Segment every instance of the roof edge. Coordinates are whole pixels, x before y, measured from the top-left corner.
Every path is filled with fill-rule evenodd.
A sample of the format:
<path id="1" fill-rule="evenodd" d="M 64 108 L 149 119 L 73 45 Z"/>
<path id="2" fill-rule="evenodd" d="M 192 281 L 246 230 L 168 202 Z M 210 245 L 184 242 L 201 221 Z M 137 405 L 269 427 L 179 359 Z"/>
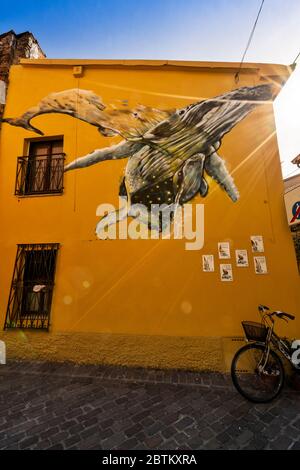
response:
<path id="1" fill-rule="evenodd" d="M 117 59 L 112 60 L 106 59 L 99 60 L 95 59 L 23 59 L 19 62 L 23 65 L 38 65 L 61 66 L 74 66 L 78 65 L 87 66 L 139 66 L 153 67 L 168 66 L 186 67 L 216 69 L 230 69 L 236 71 L 240 69 L 240 62 L 223 62 L 201 61 L 190 61 L 168 60 L 137 60 L 125 59 L 127 60 Z M 260 70 L 260 72 L 271 73 L 286 75 L 290 75 L 293 69 L 290 65 L 266 63 L 245 63 L 244 62 L 240 72 L 252 70 L 255 71 Z"/>

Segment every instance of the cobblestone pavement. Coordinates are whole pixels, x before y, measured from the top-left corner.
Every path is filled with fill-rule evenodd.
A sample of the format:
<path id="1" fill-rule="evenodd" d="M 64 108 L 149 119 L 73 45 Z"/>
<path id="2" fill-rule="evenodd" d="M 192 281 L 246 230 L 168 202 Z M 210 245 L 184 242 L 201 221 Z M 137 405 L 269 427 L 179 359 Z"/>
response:
<path id="1" fill-rule="evenodd" d="M 177 371 L 165 371 L 96 366 L 44 363 L 11 362 L 0 367 L 0 449 L 158 449 L 165 450 L 182 449 L 300 449 L 300 393 L 286 387 L 278 400 L 266 405 L 254 405 L 246 401 L 234 390 L 229 377 L 221 374 Z"/>

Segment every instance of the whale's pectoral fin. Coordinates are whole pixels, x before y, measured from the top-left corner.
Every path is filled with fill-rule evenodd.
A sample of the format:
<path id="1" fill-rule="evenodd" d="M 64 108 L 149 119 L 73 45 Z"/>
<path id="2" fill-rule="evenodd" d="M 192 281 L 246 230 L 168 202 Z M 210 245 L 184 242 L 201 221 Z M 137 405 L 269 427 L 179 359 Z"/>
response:
<path id="1" fill-rule="evenodd" d="M 176 189 L 176 195 L 175 204 L 182 204 L 192 199 L 199 191 L 202 196 L 202 190 L 205 194 L 205 180 L 203 180 L 203 174 L 205 158 L 205 154 L 196 154 L 189 158 L 185 163 L 181 169 L 175 174 L 173 179 L 174 185 Z"/>
<path id="2" fill-rule="evenodd" d="M 82 157 L 76 159 L 72 162 L 66 165 L 64 169 L 65 172 L 75 169 L 87 167 L 103 161 L 121 159 L 129 157 L 136 151 L 140 148 L 140 144 L 129 142 L 125 140 L 118 144 L 107 147 L 100 149 L 95 150 L 92 152 Z"/>
<path id="3" fill-rule="evenodd" d="M 205 169 L 208 175 L 212 177 L 227 193 L 234 203 L 239 199 L 239 193 L 235 185 L 232 177 L 227 169 L 224 161 L 216 152 L 212 152 L 205 160 Z"/>

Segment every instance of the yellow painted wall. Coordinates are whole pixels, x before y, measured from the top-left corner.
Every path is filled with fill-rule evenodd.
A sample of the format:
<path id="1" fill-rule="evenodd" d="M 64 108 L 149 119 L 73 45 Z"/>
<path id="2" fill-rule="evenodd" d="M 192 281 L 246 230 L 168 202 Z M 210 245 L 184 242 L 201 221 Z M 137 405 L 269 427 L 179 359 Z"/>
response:
<path id="1" fill-rule="evenodd" d="M 300 337 L 300 298 L 299 279 L 293 245 L 287 224 L 283 196 L 283 187 L 272 106 L 266 104 L 256 109 L 223 138 L 218 154 L 224 157 L 240 192 L 240 200 L 235 204 L 211 179 L 209 194 L 205 199 L 196 198 L 193 202 L 205 203 L 205 245 L 202 251 L 185 251 L 185 240 L 98 240 L 93 232 L 97 222 L 96 207 L 103 202 L 117 204 L 119 185 L 127 160 L 110 161 L 65 174 L 64 195 L 19 198 L 14 195 L 17 157 L 25 154 L 24 139 L 37 137 L 32 133 L 3 123 L 1 131 L 0 154 L 0 326 L 4 324 L 17 244 L 58 242 L 62 245 L 59 251 L 52 308 L 50 332 L 2 332 L 0 337 L 8 342 L 8 354 L 12 357 L 34 357 L 155 366 L 223 369 L 224 365 L 221 337 L 242 335 L 240 321 L 246 319 L 258 320 L 257 304 L 261 303 L 296 314 L 298 319 L 294 323 L 280 325 L 279 332 L 294 337 Z M 182 107 L 199 99 L 216 96 L 236 88 L 233 70 L 210 71 L 206 69 L 183 67 L 85 66 L 82 78 L 74 78 L 71 65 L 20 65 L 12 66 L 5 117 L 16 117 L 52 92 L 76 87 L 95 91 L 105 102 L 127 99 L 130 107 L 140 103 L 164 109 Z M 91 151 L 120 141 L 119 137 L 102 137 L 95 127 L 67 116 L 53 114 L 36 117 L 34 124 L 48 136 L 63 135 L 67 163 Z M 255 275 L 250 242 L 250 235 L 263 235 L 269 275 Z M 217 245 L 220 241 L 230 241 L 234 282 L 220 282 Z M 234 256 L 234 249 L 248 249 L 250 268 L 236 268 Z M 260 77 L 253 70 L 241 74 L 238 86 L 261 84 Z M 215 272 L 205 274 L 202 270 L 202 254 L 215 254 Z"/>

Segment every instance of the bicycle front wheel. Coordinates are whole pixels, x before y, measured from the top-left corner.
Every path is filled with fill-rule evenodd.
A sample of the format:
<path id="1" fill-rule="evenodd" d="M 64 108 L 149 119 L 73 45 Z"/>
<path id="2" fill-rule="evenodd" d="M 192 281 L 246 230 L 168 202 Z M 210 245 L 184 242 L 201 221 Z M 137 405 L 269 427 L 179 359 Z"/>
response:
<path id="1" fill-rule="evenodd" d="M 248 344 L 238 350 L 233 359 L 231 367 L 231 374 L 233 383 L 239 393 L 251 402 L 260 403 L 265 403 L 274 399 L 280 392 L 284 383 L 284 371 L 282 363 L 279 357 L 274 351 L 270 351 L 267 363 L 264 368 L 259 367 L 263 364 L 265 357 L 265 346 L 257 344 Z"/>

